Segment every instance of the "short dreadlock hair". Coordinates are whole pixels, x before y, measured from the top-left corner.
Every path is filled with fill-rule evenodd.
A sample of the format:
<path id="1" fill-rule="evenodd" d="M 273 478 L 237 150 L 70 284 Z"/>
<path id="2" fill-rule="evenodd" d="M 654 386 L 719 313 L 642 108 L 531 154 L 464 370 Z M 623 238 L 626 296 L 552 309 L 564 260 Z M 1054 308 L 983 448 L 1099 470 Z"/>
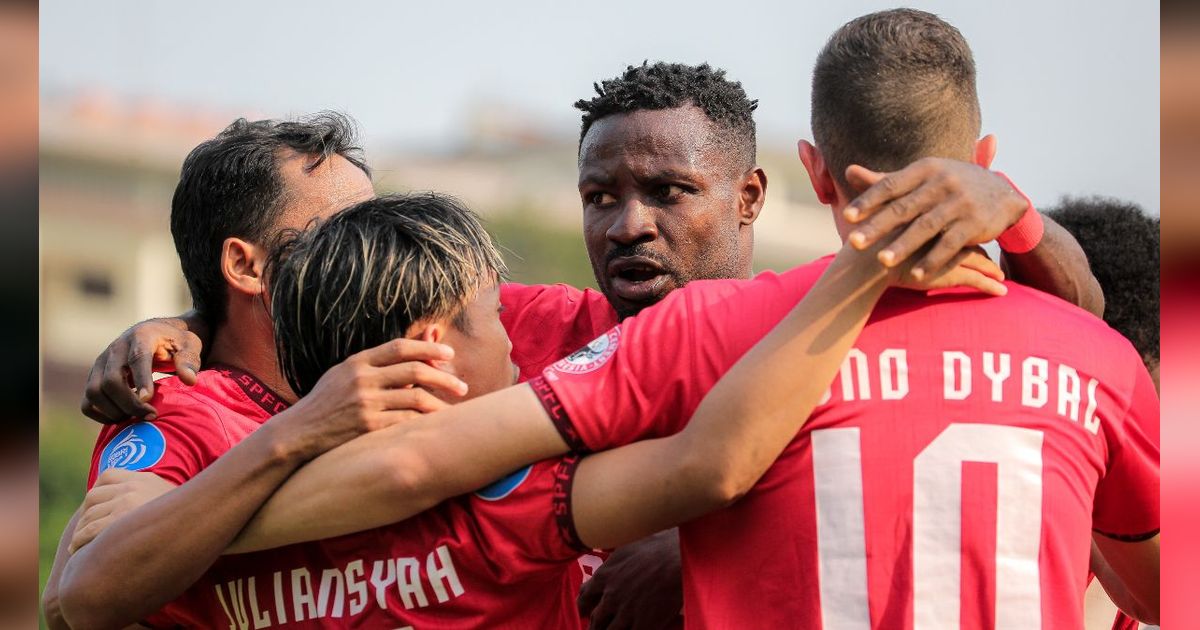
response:
<path id="1" fill-rule="evenodd" d="M 740 83 L 728 79 L 724 70 L 713 68 L 706 63 L 698 65 L 658 62 L 652 65 L 646 62 L 639 66 L 628 66 L 620 77 L 593 84 L 597 95 L 590 99 L 581 99 L 573 105 L 583 112 L 580 139 L 580 145 L 593 123 L 607 116 L 645 110 L 673 109 L 691 104 L 701 109 L 719 132 L 718 141 L 735 152 L 743 165 L 750 168 L 756 161 L 756 129 L 753 117 L 758 101 L 749 99 Z"/>
<path id="2" fill-rule="evenodd" d="M 1160 353 L 1160 299 L 1159 295 L 1160 259 L 1160 219 L 1148 215 L 1133 203 L 1110 198 L 1090 197 L 1086 198 L 1064 198 L 1059 205 L 1045 213 L 1076 237 L 1105 296 L 1104 319 L 1109 326 L 1127 338 L 1144 358 L 1157 361 Z"/>

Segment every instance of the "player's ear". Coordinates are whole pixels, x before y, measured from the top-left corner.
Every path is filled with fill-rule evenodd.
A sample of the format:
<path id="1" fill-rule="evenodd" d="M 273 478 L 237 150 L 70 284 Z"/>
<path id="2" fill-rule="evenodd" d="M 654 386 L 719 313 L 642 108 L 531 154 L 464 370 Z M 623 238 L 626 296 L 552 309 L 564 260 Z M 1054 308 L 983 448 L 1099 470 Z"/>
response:
<path id="1" fill-rule="evenodd" d="M 819 149 L 811 143 L 803 139 L 798 142 L 799 156 L 807 171 L 815 193 L 821 204 L 830 205 L 836 204 L 838 197 L 836 187 L 822 155 Z"/>
<path id="2" fill-rule="evenodd" d="M 436 343 L 441 343 L 444 338 L 446 333 L 446 329 L 445 325 L 439 322 L 432 323 L 424 322 L 418 322 L 411 327 L 407 338 Z"/>
<path id="3" fill-rule="evenodd" d="M 224 240 L 220 263 L 223 276 L 227 284 L 234 289 L 247 295 L 256 296 L 263 293 L 263 274 L 265 251 L 257 245 L 241 239 L 232 237 Z"/>
<path id="4" fill-rule="evenodd" d="M 740 224 L 745 225 L 750 225 L 758 218 L 764 203 L 767 185 L 767 180 L 765 172 L 761 167 L 756 166 L 744 177 L 740 198 L 739 212 Z"/>
<path id="5" fill-rule="evenodd" d="M 997 137 L 993 134 L 989 134 L 976 141 L 974 155 L 974 162 L 985 169 L 989 169 L 994 159 L 997 149 Z"/>

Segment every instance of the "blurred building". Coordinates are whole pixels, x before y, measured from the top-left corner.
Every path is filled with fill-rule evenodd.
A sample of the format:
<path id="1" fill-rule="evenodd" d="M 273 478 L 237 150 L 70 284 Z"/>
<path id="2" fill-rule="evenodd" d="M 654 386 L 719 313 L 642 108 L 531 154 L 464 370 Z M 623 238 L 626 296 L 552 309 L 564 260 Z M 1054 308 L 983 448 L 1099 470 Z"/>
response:
<path id="1" fill-rule="evenodd" d="M 41 318 L 45 396 L 67 402 L 77 401 L 93 358 L 126 327 L 145 318 L 183 312 L 190 303 L 169 232 L 169 205 L 182 160 L 194 146 L 215 134 L 237 116 L 260 117 L 251 112 L 214 112 L 149 101 L 127 101 L 93 93 L 44 99 L 41 112 L 40 184 Z M 379 190 L 434 190 L 455 194 L 486 216 L 536 224 L 563 239 L 578 239 L 582 219 L 576 186 L 576 141 L 573 130 L 548 130 L 538 125 L 536 118 L 516 110 L 481 106 L 464 127 L 470 131 L 464 143 L 435 152 L 375 149 L 369 157 Z M 763 149 L 760 158 L 769 174 L 768 201 L 756 227 L 757 267 L 789 267 L 835 250 L 838 242 L 827 210 L 816 205 L 795 155 Z M 539 280 L 564 278 L 551 269 Z"/>

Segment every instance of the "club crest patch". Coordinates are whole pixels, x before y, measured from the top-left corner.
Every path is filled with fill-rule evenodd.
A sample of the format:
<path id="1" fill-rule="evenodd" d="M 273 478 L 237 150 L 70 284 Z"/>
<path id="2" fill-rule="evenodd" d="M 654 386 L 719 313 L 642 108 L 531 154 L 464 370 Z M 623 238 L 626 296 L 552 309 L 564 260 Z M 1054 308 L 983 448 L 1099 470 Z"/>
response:
<path id="1" fill-rule="evenodd" d="M 620 328 L 613 328 L 574 353 L 552 365 L 553 370 L 569 374 L 583 374 L 591 372 L 603 366 L 615 353 L 619 344 Z"/>
<path id="2" fill-rule="evenodd" d="M 99 463 L 99 472 L 114 468 L 136 471 L 145 469 L 157 464 L 165 453 L 166 440 L 161 431 L 150 422 L 139 422 L 128 427 L 117 434 L 102 451 Z"/>
<path id="3" fill-rule="evenodd" d="M 528 477 L 532 468 L 532 464 L 512 473 L 475 493 L 479 498 L 490 501 L 495 501 L 505 498 L 521 485 Z"/>

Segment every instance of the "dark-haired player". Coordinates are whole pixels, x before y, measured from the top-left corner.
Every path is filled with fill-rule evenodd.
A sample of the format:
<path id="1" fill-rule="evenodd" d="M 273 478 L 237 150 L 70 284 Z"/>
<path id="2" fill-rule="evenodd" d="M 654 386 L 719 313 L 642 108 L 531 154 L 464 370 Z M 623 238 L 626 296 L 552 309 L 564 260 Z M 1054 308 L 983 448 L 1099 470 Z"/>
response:
<path id="1" fill-rule="evenodd" d="M 207 470 L 207 487 L 219 501 L 164 503 L 174 521 L 165 522 L 171 544 L 163 545 L 155 527 L 132 528 L 111 545 L 87 550 L 85 557 L 112 553 L 130 561 L 113 565 L 124 575 L 118 583 L 110 570 L 87 574 L 85 561 L 67 567 L 69 542 L 80 518 L 78 513 L 67 526 L 42 598 L 48 624 L 53 628 L 67 627 L 62 610 L 70 606 L 76 627 L 105 627 L 134 620 L 168 601 L 151 596 L 155 589 L 178 595 L 205 571 L 262 501 L 300 464 L 323 451 L 362 433 L 405 418 L 407 409 L 429 411 L 445 405 L 429 392 L 461 393 L 464 384 L 450 373 L 421 362 L 446 358 L 445 347 L 405 340 L 330 371 L 318 394 L 297 404 L 276 365 L 269 315 L 262 300 L 263 267 L 270 244 L 280 235 L 374 194 L 368 171 L 355 144 L 354 126 L 343 116 L 326 113 L 295 121 L 236 121 L 216 137 L 201 144 L 185 159 L 172 203 L 171 225 L 184 275 L 195 301 L 203 305 L 212 340 L 207 369 L 161 381 L 153 399 L 157 416 L 154 422 L 128 422 L 104 428 L 98 436 L 87 481 L 89 488 L 110 474 L 145 470 L 179 484 Z M 59 592 L 65 569 L 82 588 Z M 101 391 L 97 409 L 112 409 L 117 403 Z M 397 389 L 420 383 L 424 388 Z M 236 456 L 220 458 L 232 448 Z"/>
<path id="2" fill-rule="evenodd" d="M 1065 199 L 1046 213 L 1076 237 L 1088 258 L 1091 267 L 1105 294 L 1106 304 L 1104 319 L 1109 326 L 1131 341 L 1140 354 L 1158 389 L 1159 385 L 1159 298 L 1160 220 L 1147 214 L 1134 204 L 1116 199 L 1092 197 Z M 1112 605 L 1105 600 L 1105 594 L 1119 607 L 1113 630 L 1136 630 L 1138 623 L 1134 618 L 1147 618 L 1141 606 L 1114 574 L 1097 550 L 1093 548 L 1092 569 L 1098 577 L 1097 585 L 1089 586 L 1086 612 L 1090 622 L 1096 619 L 1096 628 L 1108 628 L 1106 616 L 1111 616 Z M 1119 611 L 1128 611 L 1132 617 Z"/>

